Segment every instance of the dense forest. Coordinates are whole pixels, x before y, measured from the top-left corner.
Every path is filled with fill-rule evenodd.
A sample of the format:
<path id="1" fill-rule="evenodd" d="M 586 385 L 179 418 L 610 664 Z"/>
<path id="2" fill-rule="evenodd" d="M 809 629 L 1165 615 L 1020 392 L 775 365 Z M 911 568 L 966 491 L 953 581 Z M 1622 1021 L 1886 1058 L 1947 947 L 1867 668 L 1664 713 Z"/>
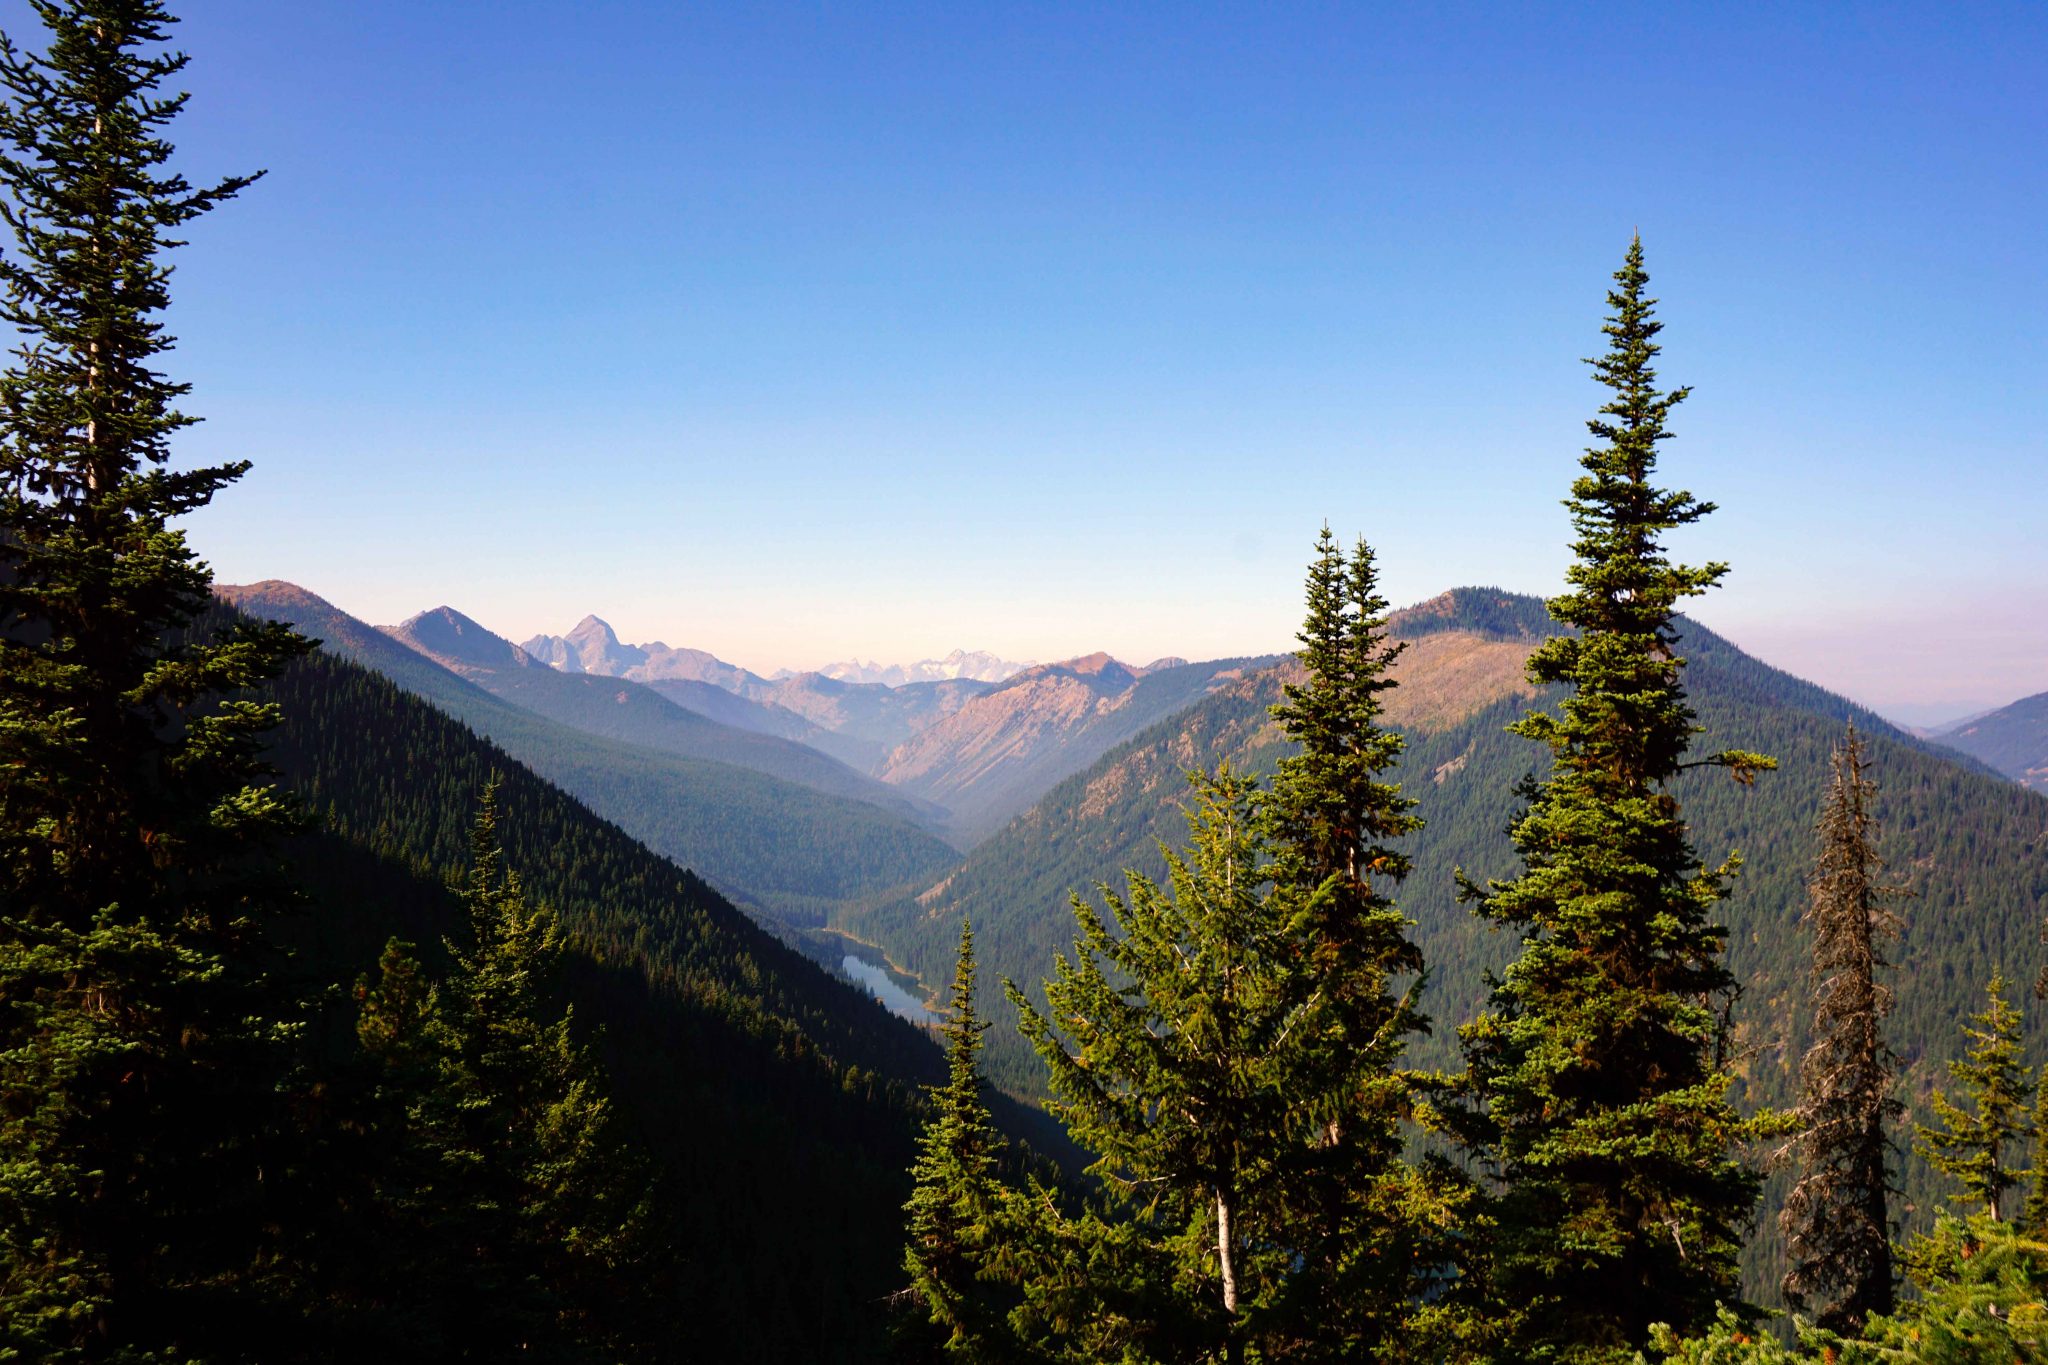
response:
<path id="1" fill-rule="evenodd" d="M 1715 509 L 1658 481 L 1658 455 L 1686 390 L 1659 387 L 1659 321 L 1639 238 L 1613 276 L 1594 376 L 1607 391 L 1569 491 L 1573 564 L 1551 600 L 1467 590 L 1395 615 L 1370 542 L 1314 544 L 1296 657 L 1275 667 L 1163 667 L 1090 742 L 1120 744 L 964 859 L 929 832 L 938 815 L 800 747 L 728 730 L 649 691 L 527 667 L 487 688 L 306 595 L 252 590 L 223 601 L 181 525 L 248 470 L 173 462 L 189 387 L 165 373 L 171 250 L 257 177 L 194 184 L 172 166 L 183 68 L 163 0 L 49 0 L 35 46 L 0 41 L 0 173 L 13 245 L 0 259 L 0 309 L 19 335 L 0 393 L 0 1359 L 57 1362 L 869 1360 L 1069 1361 L 1997 1362 L 2048 1358 L 2048 1060 L 2027 1025 L 2048 878 L 2048 801 L 1746 656 L 1680 613 L 1728 570 L 1673 561 L 1664 540 Z M 824 926 L 878 942 L 951 995 L 930 1034 L 894 1017 L 789 942 Z"/>

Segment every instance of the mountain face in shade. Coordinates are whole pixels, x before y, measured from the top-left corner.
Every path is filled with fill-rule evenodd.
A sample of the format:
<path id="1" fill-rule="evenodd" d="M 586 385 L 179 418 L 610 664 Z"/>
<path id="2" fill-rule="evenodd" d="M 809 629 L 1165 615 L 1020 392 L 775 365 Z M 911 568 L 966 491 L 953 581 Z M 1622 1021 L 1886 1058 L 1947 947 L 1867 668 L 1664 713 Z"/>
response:
<path id="1" fill-rule="evenodd" d="M 2048 691 L 1952 726 L 1933 736 L 1935 742 L 1971 756 L 2022 785 L 2048 793 Z"/>
<path id="2" fill-rule="evenodd" d="M 408 624 L 412 638 L 441 652 L 431 657 L 405 641 L 366 625 L 300 587 L 277 581 L 215 588 L 218 596 L 258 618 L 286 621 L 339 657 L 373 670 L 494 743 L 640 841 L 763 911 L 790 921 L 816 921 L 819 903 L 887 888 L 917 868 L 934 870 L 957 861 L 957 854 L 929 831 L 942 814 L 802 746 L 735 730 L 683 711 L 631 682 L 560 673 L 539 665 L 459 613 L 425 613 Z M 523 702 L 534 701 L 556 714 L 546 715 Z"/>
<path id="3" fill-rule="evenodd" d="M 462 676 L 477 672 L 531 669 L 539 665 L 530 655 L 451 607 L 443 606 L 419 613 L 398 626 L 381 628 L 388 634 Z"/>
<path id="4" fill-rule="evenodd" d="M 987 652 L 955 650 L 940 659 L 929 659 L 906 665 L 885 665 L 856 659 L 830 664 L 813 671 L 832 680 L 896 687 L 911 683 L 962 680 L 996 683 L 1004 681 L 1033 665 L 1008 661 Z M 793 675 L 788 669 L 776 674 L 777 679 Z"/>

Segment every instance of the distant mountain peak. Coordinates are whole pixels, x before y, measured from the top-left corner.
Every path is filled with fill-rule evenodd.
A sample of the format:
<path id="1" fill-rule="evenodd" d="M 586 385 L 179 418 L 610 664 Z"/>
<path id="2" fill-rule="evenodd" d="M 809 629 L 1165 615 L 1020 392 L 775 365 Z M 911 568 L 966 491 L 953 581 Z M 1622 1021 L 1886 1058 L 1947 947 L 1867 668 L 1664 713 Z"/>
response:
<path id="1" fill-rule="evenodd" d="M 378 627 L 385 633 L 448 667 L 462 673 L 465 667 L 476 668 L 532 667 L 537 662 L 516 646 L 452 607 L 444 605 L 418 613 L 399 625 Z"/>

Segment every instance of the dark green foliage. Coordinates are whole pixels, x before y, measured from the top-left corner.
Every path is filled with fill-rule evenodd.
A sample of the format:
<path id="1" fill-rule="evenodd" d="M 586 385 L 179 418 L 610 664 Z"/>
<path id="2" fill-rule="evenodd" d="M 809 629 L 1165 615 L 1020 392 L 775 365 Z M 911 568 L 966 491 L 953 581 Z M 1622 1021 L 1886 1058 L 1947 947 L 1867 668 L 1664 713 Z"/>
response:
<path id="1" fill-rule="evenodd" d="M 2033 1119 L 2034 1149 L 2028 1194 L 2019 1222 L 2029 1233 L 2037 1237 L 2048 1235 L 2048 1066 L 2040 1069 L 2036 1090 L 2036 1101 Z"/>
<path id="2" fill-rule="evenodd" d="M 1588 427 L 1595 437 L 1568 503 L 1577 534 L 1567 593 L 1549 601 L 1551 616 L 1574 632 L 1543 642 L 1528 659 L 1530 681 L 1565 688 L 1559 711 L 1533 711 L 1510 729 L 1549 748 L 1554 765 L 1510 830 L 1525 871 L 1474 895 L 1479 914 L 1522 939 L 1521 955 L 1494 981 L 1490 1006 L 1462 1030 L 1468 1102 L 1448 1115 L 1452 1127 L 1499 1186 L 1487 1276 L 1500 1303 L 1524 1312 L 1516 1354 L 1571 1359 L 1622 1358 L 1645 1343 L 1651 1323 L 1700 1324 L 1737 1291 L 1737 1258 L 1759 1182 L 1732 1150 L 1751 1132 L 1729 1101 L 1729 1007 L 1737 984 L 1723 959 L 1727 932 L 1711 918 L 1737 862 L 1707 870 L 1694 853 L 1669 785 L 1684 766 L 1726 766 L 1745 780 L 1770 760 L 1731 750 L 1688 765 L 1685 757 L 1698 727 L 1681 680 L 1673 620 L 1676 603 L 1715 584 L 1725 566 L 1681 567 L 1666 559 L 1659 538 L 1708 514 L 1712 506 L 1651 484 L 1666 417 L 1687 391 L 1659 392 L 1653 367 L 1657 333 L 1638 241 L 1615 277 L 1607 354 L 1591 364 L 1613 396 Z"/>
<path id="3" fill-rule="evenodd" d="M 650 1239 L 650 1173 L 622 1140 L 605 1079 L 572 1031 L 572 1009 L 553 1001 L 566 943 L 550 909 L 530 902 L 503 857 L 495 784 L 486 787 L 474 829 L 472 865 L 462 896 L 470 932 L 448 947 L 451 968 L 430 991 L 418 962 L 396 941 L 386 946 L 376 983 L 361 986 L 356 1033 L 376 1077 L 380 1116 L 393 1138 L 377 1175 L 379 1213 L 393 1238 L 387 1254 L 403 1272 L 387 1279 L 385 1314 L 403 1316 L 415 1348 L 445 1359 L 592 1360 L 656 1354 L 661 1339 L 634 1340 L 650 1319 L 644 1296 L 665 1270 Z"/>
<path id="4" fill-rule="evenodd" d="M 1787 1300 L 1826 1329 L 1855 1331 L 1870 1315 L 1890 1313 L 1894 1296 L 1888 1159 L 1893 1145 L 1888 1130 L 1904 1109 L 1894 1095 L 1898 1062 L 1883 1029 L 1894 996 L 1876 974 L 1887 967 L 1882 945 L 1899 937 L 1899 921 L 1884 904 L 1901 889 L 1883 884 L 1872 809 L 1876 788 L 1868 777 L 1863 741 L 1852 725 L 1834 753 L 1832 777 L 1819 825 L 1819 848 L 1805 921 L 1813 937 L 1811 1006 L 1815 1041 L 1801 1061 L 1800 1135 L 1791 1143 L 1796 1179 L 1778 1220 L 1788 1250 L 1783 1286 Z"/>
<path id="5" fill-rule="evenodd" d="M 329 651 L 381 674 L 461 722 L 652 849 L 690 868 L 728 894 L 758 904 L 792 923 L 816 923 L 829 903 L 894 885 L 907 878 L 937 875 L 959 859 L 954 849 L 899 816 L 869 804 L 782 781 L 765 773 L 620 742 L 573 728 L 501 699 L 305 591 L 273 583 L 228 591 L 253 614 L 279 617 L 321 641 Z"/>
<path id="6" fill-rule="evenodd" d="M 912 1176 L 914 1187 L 905 1211 L 908 1219 L 904 1265 L 920 1317 L 937 1331 L 942 1352 L 953 1360 L 980 1361 L 998 1358 L 1007 1332 L 1007 1295 L 996 1284 L 995 1265 L 1003 1191 L 997 1179 L 996 1153 L 999 1140 L 984 1098 L 976 1060 L 987 1025 L 975 1010 L 975 966 L 971 925 L 963 924 L 948 1017 L 938 1030 L 949 1059 L 946 1084 L 929 1088 L 930 1106 Z"/>
<path id="7" fill-rule="evenodd" d="M 22 338 L 0 383 L 0 1066 L 0 1354 L 38 1360 L 142 1359 L 155 1349 L 190 1354 L 273 1291 L 261 1268 L 266 1237 L 262 1175 L 280 1117 L 292 1007 L 267 988 L 268 932 L 283 893 L 259 853 L 266 837 L 292 827 L 292 809 L 269 785 L 256 751 L 276 712 L 259 701 L 220 698 L 268 677 L 304 647 L 287 629 L 250 627 L 171 648 L 164 642 L 206 607 L 209 573 L 171 524 L 241 476 L 243 463 L 174 471 L 167 464 L 172 435 L 197 421 L 176 408 L 187 389 L 158 370 L 173 234 L 250 183 L 242 176 L 199 190 L 165 168 L 173 150 L 164 133 L 186 102 L 157 92 L 185 63 L 162 48 L 172 19 L 154 0 L 77 0 L 36 6 L 48 40 L 40 56 L 0 38 L 0 177 L 15 247 L 0 263 L 0 313 Z"/>
<path id="8" fill-rule="evenodd" d="M 652 1161 L 663 1198 L 652 1212 L 654 1236 L 678 1254 L 673 1275 L 656 1278 L 656 1324 L 687 1321 L 641 1359 L 876 1360 L 886 1349 L 886 1296 L 898 1287 L 903 1207 L 918 1125 L 917 1087 L 943 1074 L 929 1039 L 769 936 L 698 878 L 650 852 L 422 701 L 351 665 L 319 652 L 297 663 L 271 687 L 286 711 L 274 757 L 327 832 L 297 842 L 293 858 L 318 907 L 300 926 L 302 969 L 327 980 L 352 978 L 375 960 L 393 934 L 419 943 L 429 977 L 447 969 L 443 939 L 466 940 L 469 915 L 447 885 L 464 881 L 470 860 L 468 811 L 477 789 L 498 771 L 499 834 L 531 900 L 552 905 L 569 940 L 563 993 L 580 1024 L 603 1028 L 590 1044 L 611 1077 L 620 1123 Z M 363 1320 L 393 1290 L 356 1264 L 324 1270 L 336 1280 L 332 1359 L 434 1358 L 418 1336 Z M 342 1192 L 366 1162 L 338 1136 L 322 1181 Z M 311 1219 L 322 1247 L 367 1235 L 352 1215 L 331 1229 Z M 324 1031 L 354 1045 L 356 1019 L 326 1021 Z"/>
<path id="9" fill-rule="evenodd" d="M 1935 742 L 1971 756 L 2012 779 L 2037 790 L 2048 791 L 2048 692 L 2020 699 L 1992 713 L 1939 733 Z"/>
<path id="10" fill-rule="evenodd" d="M 1416 1006 L 1424 961 L 1390 892 L 1412 868 L 1407 855 L 1392 845 L 1420 829 L 1414 801 L 1391 779 L 1404 742 L 1383 724 L 1382 694 L 1395 685 L 1389 670 L 1405 646 L 1390 640 L 1373 552 L 1361 539 L 1348 563 L 1325 527 L 1307 578 L 1307 616 L 1299 637 L 1303 682 L 1287 685 L 1272 713 L 1295 750 L 1279 760 L 1267 811 L 1274 856 L 1275 898 L 1298 917 L 1289 930 L 1300 939 L 1299 1024 L 1317 1031 L 1291 1044 L 1307 1055 L 1294 1066 L 1286 1222 L 1302 1260 L 1287 1284 L 1293 1335 L 1320 1355 L 1381 1351 L 1397 1340 L 1416 1350 L 1411 1314 L 1427 1287 L 1418 1277 L 1441 1269 L 1449 1239 L 1447 1211 L 1402 1157 L 1410 1087 L 1398 1070 L 1411 1039 L 1429 1028 Z"/>
<path id="11" fill-rule="evenodd" d="M 1170 890 L 1131 873 L 1126 896 L 1101 887 L 1106 910 L 1072 899 L 1079 937 L 1046 987 L 1051 1013 L 1041 1013 L 1013 984 L 1008 989 L 1025 1033 L 1049 1069 L 1054 1112 L 1079 1144 L 1098 1155 L 1090 1171 L 1101 1180 L 1146 1258 L 1172 1264 L 1174 1296 L 1156 1330 L 1234 1359 L 1272 1327 L 1264 1320 L 1281 1300 L 1295 1257 L 1285 1186 L 1299 1134 L 1294 1106 L 1315 1094 L 1337 1006 L 1301 978 L 1300 902 L 1274 894 L 1256 784 L 1226 769 L 1196 781 L 1189 852 L 1166 854 Z"/>
<path id="12" fill-rule="evenodd" d="M 1916 1150 L 1957 1187 L 1950 1197 L 1995 1221 L 2002 1216 L 2001 1202 L 2006 1192 L 2021 1184 L 2026 1173 L 2006 1165 L 2008 1149 L 2032 1134 L 2029 1120 L 2030 1070 L 2022 1060 L 2021 1014 L 2005 997 L 2004 977 L 1995 974 L 1988 985 L 1986 1006 L 1963 1031 L 1970 1041 L 1966 1056 L 1949 1063 L 1950 1077 L 1961 1088 L 1967 1109 L 1938 1090 L 1929 1098 L 1936 1124 L 1919 1125 Z"/>

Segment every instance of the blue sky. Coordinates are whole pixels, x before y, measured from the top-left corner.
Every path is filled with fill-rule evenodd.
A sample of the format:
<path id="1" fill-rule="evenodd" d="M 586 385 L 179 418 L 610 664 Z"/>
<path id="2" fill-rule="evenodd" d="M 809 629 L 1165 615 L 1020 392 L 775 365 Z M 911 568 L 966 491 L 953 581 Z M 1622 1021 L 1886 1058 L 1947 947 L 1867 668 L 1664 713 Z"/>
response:
<path id="1" fill-rule="evenodd" d="M 1308 545 L 1323 521 L 1378 545 L 1397 602 L 1471 582 L 1552 591 L 1566 561 L 1563 497 L 1598 393 L 1578 359 L 1596 351 L 1605 279 L 1640 228 L 1667 326 L 1664 377 L 1697 390 L 1677 415 L 1667 474 L 1724 509 L 1677 544 L 1734 572 L 1697 614 L 1770 660 L 1915 721 L 2048 690 L 2047 6 L 979 6 L 189 0 L 182 32 L 194 101 L 176 136 L 192 173 L 268 167 L 266 180 L 195 230 L 175 281 L 176 372 L 197 384 L 191 455 L 251 457 L 256 472 L 190 526 L 224 581 L 288 577 L 375 621 L 450 602 L 516 639 L 597 611 L 628 637 L 699 646 L 756 668 L 977 647 L 1039 660 L 1105 648 L 1130 659 L 1275 650 L 1290 639 Z M 7 31 L 29 37 L 18 0 L 5 0 Z"/>

